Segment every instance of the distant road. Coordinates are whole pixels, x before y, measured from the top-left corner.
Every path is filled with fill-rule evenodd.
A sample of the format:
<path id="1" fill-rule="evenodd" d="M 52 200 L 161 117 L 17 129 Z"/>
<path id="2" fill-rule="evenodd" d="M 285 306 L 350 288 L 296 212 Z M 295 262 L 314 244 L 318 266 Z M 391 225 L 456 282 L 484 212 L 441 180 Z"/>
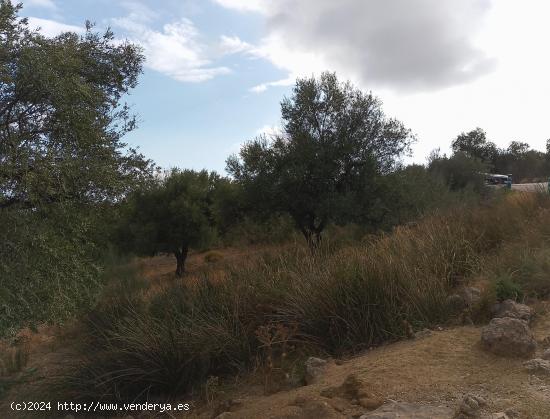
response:
<path id="1" fill-rule="evenodd" d="M 547 191 L 548 189 L 548 184 L 546 183 L 526 183 L 522 184 L 512 184 L 512 189 L 526 192 Z"/>

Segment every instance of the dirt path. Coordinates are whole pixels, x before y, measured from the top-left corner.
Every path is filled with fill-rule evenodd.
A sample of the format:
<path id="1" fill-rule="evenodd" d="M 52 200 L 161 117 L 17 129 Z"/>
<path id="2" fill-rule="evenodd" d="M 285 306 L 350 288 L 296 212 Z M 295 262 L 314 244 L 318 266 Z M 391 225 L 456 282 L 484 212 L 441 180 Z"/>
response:
<path id="1" fill-rule="evenodd" d="M 235 397 L 241 401 L 226 418 L 351 418 L 367 412 L 367 408 L 356 405 L 342 397 L 325 397 L 331 394 L 331 388 L 339 386 L 352 374 L 365 383 L 369 392 L 380 396 L 382 400 L 404 401 L 456 408 L 466 393 L 482 396 L 488 403 L 483 413 L 489 418 L 491 413 L 502 412 L 510 408 L 516 410 L 522 418 L 550 419 L 550 380 L 529 375 L 522 366 L 524 360 L 500 358 L 482 351 L 479 345 L 481 328 L 470 326 L 432 332 L 429 336 L 409 341 L 403 341 L 374 349 L 362 355 L 338 364 L 331 362 L 318 383 L 269 396 L 246 396 L 246 389 L 236 392 Z M 550 335 L 550 313 L 535 319 L 532 328 L 538 340 Z M 212 417 L 212 411 L 195 413 L 196 417 Z"/>

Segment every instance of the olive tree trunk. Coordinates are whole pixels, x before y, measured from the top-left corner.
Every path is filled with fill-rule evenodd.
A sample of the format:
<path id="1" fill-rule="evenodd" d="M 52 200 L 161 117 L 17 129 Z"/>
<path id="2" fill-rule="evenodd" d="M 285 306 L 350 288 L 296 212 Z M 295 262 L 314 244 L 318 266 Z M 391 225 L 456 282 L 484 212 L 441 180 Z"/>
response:
<path id="1" fill-rule="evenodd" d="M 185 245 L 180 249 L 175 250 L 174 253 L 177 263 L 176 272 L 176 276 L 178 277 L 182 277 L 185 271 L 185 264 L 188 253 L 188 246 Z"/>

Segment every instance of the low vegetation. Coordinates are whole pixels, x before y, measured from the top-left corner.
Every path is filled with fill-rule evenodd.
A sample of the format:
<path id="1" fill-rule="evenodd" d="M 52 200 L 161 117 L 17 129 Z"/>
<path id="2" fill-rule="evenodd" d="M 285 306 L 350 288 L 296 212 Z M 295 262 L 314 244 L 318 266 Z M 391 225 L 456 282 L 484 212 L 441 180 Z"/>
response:
<path id="1" fill-rule="evenodd" d="M 425 218 L 413 226 L 396 228 L 392 232 L 335 248 L 326 243 L 315 253 L 298 244 L 267 253 L 259 260 L 226 265 L 224 271 L 205 271 L 196 282 L 178 282 L 153 295 L 140 288 L 125 292 L 122 298 L 107 300 L 86 317 L 89 350 L 85 350 L 85 361 L 77 365 L 65 383 L 73 397 L 119 399 L 123 400 L 172 395 L 185 392 L 200 394 L 209 377 L 223 377 L 244 372 L 260 365 L 292 369 L 290 360 L 305 353 L 349 354 L 386 341 L 407 337 L 409 324 L 414 330 L 447 322 L 453 314 L 445 299 L 453 290 L 471 282 L 489 278 L 482 304 L 501 298 L 546 295 L 550 282 L 545 277 L 538 282 L 522 281 L 521 267 L 529 266 L 535 271 L 544 269 L 549 260 L 532 251 L 515 254 L 516 249 L 534 249 L 547 243 L 550 231 L 550 197 L 535 194 L 524 196 L 511 194 L 501 196 L 482 206 L 466 206 Z"/>

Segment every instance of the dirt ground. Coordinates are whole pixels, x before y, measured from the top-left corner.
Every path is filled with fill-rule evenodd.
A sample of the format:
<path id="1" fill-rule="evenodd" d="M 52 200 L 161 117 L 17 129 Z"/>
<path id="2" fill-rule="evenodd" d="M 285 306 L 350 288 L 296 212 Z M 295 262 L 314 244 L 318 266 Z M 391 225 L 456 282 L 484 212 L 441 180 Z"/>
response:
<path id="1" fill-rule="evenodd" d="M 251 396 L 246 393 L 251 390 L 245 387 L 231 394 L 237 401 L 226 418 L 346 418 L 357 417 L 369 410 L 341 397 L 325 397 L 331 393 L 330 389 L 339 386 L 352 374 L 365 383 L 369 392 L 378 396 L 384 401 L 404 401 L 456 408 L 464 396 L 469 393 L 483 397 L 488 403 L 482 414 L 489 418 L 494 413 L 502 412 L 510 408 L 518 412 L 521 418 L 545 419 L 550 418 L 550 378 L 532 376 L 521 365 L 526 360 L 501 358 L 480 350 L 480 327 L 468 326 L 432 332 L 429 336 L 413 340 L 399 342 L 380 347 L 343 362 L 330 362 L 324 374 L 317 383 L 268 396 L 257 395 Z M 532 329 L 539 341 L 550 335 L 550 314 L 544 314 L 533 320 Z M 213 417 L 214 407 L 205 411 L 195 412 L 194 416 L 202 418 Z M 538 356 L 542 351 L 542 345 L 539 345 Z"/>
<path id="2" fill-rule="evenodd" d="M 469 393 L 481 396 L 488 402 L 482 413 L 486 416 L 511 408 L 518 412 L 521 418 L 550 419 L 550 377 L 532 376 L 522 366 L 524 360 L 500 358 L 482 351 L 479 346 L 481 327 L 464 326 L 432 331 L 428 336 L 385 345 L 346 360 L 330 360 L 322 376 L 313 384 L 265 396 L 258 382 L 258 373 L 251 379 L 242 376 L 238 384 L 226 390 L 222 396 L 214 398 L 209 405 L 201 407 L 197 404 L 190 412 L 170 417 L 210 419 L 220 414 L 225 418 L 310 418 L 349 418 L 358 417 L 383 402 L 404 401 L 456 408 L 464 396 Z M 36 333 L 25 331 L 20 334 L 20 344 L 26 346 L 29 358 L 25 370 L 33 372 L 28 377 L 13 382 L 2 394 L 4 404 L 0 403 L 0 418 L 16 417 L 6 408 L 6 401 L 29 398 L 50 375 L 57 373 L 65 361 L 74 357 L 76 352 L 72 342 L 77 341 L 78 328 L 67 326 L 63 328 L 43 327 Z M 377 403 L 366 407 L 337 393 L 338 387 L 351 376 L 361 381 Z M 175 263 L 170 256 L 154 258 L 143 264 L 145 274 L 151 281 L 160 283 L 173 274 Z M 536 308 L 537 314 L 531 326 L 539 343 L 550 335 L 550 303 L 541 303 Z M 196 254 L 189 258 L 189 276 L 204 264 L 204 255 Z M 243 258 L 242 251 L 228 249 L 223 255 L 225 260 Z M 543 344 L 539 344 L 538 355 L 543 351 Z M 134 414 L 133 418 L 148 417 Z"/>

